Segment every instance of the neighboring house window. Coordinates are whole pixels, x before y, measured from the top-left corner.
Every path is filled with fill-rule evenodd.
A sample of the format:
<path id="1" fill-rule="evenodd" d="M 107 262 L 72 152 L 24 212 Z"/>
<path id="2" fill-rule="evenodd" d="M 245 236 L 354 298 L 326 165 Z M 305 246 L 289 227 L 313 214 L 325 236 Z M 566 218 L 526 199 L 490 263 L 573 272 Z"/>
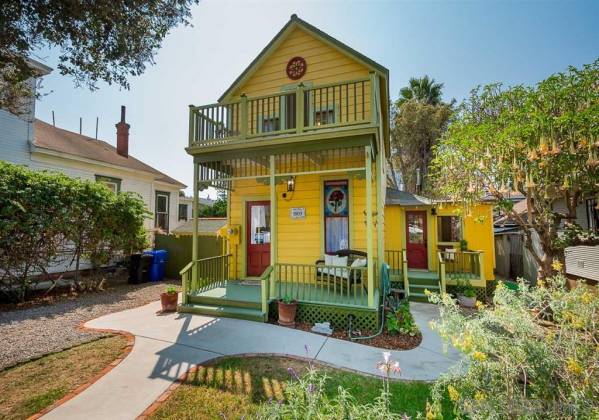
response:
<path id="1" fill-rule="evenodd" d="M 170 195 L 168 192 L 164 192 L 156 191 L 155 212 L 155 227 L 160 229 L 168 233 L 169 227 L 169 203 Z"/>
<path id="2" fill-rule="evenodd" d="M 438 240 L 439 243 L 446 242 L 459 242 L 462 238 L 462 233 L 461 218 L 457 216 L 438 216 L 437 220 Z"/>
<path id="3" fill-rule="evenodd" d="M 587 217 L 588 227 L 589 230 L 599 231 L 599 211 L 597 208 L 597 204 L 598 204 L 596 199 L 587 199 L 586 202 Z"/>
<path id="4" fill-rule="evenodd" d="M 324 204 L 325 244 L 325 253 L 333 253 L 343 249 L 349 249 L 349 189 L 347 180 L 338 180 L 336 181 L 325 181 L 324 186 Z"/>
<path id="5" fill-rule="evenodd" d="M 105 186 L 115 193 L 117 193 L 121 191 L 121 179 L 105 176 L 100 175 L 96 175 L 96 182 L 104 184 Z"/>
<path id="6" fill-rule="evenodd" d="M 179 213 L 178 220 L 188 220 L 187 214 L 188 212 L 188 204 L 179 204 Z"/>

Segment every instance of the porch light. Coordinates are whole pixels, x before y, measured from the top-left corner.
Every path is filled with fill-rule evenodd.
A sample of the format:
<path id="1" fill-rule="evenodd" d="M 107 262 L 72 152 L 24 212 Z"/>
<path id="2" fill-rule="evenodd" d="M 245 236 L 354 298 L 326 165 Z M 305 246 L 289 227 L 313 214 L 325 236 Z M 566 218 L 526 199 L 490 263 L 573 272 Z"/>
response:
<path id="1" fill-rule="evenodd" d="M 289 192 L 293 192 L 295 189 L 295 178 L 294 176 L 290 176 L 287 181 L 287 191 Z"/>
<path id="2" fill-rule="evenodd" d="M 431 215 L 436 216 L 437 214 L 437 209 L 434 207 L 432 207 L 431 210 Z"/>

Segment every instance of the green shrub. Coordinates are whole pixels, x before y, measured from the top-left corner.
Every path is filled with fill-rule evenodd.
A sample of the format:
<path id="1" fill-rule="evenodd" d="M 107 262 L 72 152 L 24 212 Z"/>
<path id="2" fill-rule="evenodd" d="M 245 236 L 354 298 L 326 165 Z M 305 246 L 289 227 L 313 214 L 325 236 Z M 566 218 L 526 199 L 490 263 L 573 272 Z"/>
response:
<path id="1" fill-rule="evenodd" d="M 448 392 L 458 414 L 472 419 L 539 418 L 557 419 L 568 418 L 599 418 L 599 331 L 599 300 L 595 292 L 583 286 L 570 291 L 566 289 L 564 276 L 560 274 L 539 283 L 534 289 L 520 279 L 518 291 L 510 290 L 501 283 L 497 286 L 492 306 L 479 305 L 477 314 L 464 315 L 450 296 L 431 295 L 432 301 L 440 305 L 440 322 L 430 324 L 445 339 L 465 354 L 464 362 L 438 380 L 433 389 L 435 404 L 439 403 L 444 392 Z"/>
<path id="2" fill-rule="evenodd" d="M 474 287 L 472 285 L 469 279 L 465 278 L 464 279 L 458 278 L 456 284 L 457 282 L 456 288 L 455 286 L 456 293 L 463 295 L 463 296 L 471 298 L 476 297 L 476 291 Z"/>
<path id="3" fill-rule="evenodd" d="M 399 304 L 397 308 L 393 312 L 389 312 L 386 317 L 387 332 L 390 334 L 405 334 L 413 336 L 419 333 L 418 328 L 409 309 L 409 301 L 405 300 Z"/>
<path id="4" fill-rule="evenodd" d="M 112 193 L 103 184 L 71 178 L 63 174 L 29 170 L 25 167 L 0 162 L 0 293 L 11 300 L 23 300 L 30 289 L 38 279 L 47 277 L 48 268 L 54 264 L 74 262 L 78 274 L 80 258 L 87 258 L 95 269 L 111 261 L 116 255 L 141 250 L 146 246 L 146 235 L 143 227 L 144 219 L 148 214 L 142 199 L 129 193 Z M 89 283 L 96 276 L 90 276 L 85 281 L 75 280 L 75 287 L 82 289 L 90 289 Z"/>

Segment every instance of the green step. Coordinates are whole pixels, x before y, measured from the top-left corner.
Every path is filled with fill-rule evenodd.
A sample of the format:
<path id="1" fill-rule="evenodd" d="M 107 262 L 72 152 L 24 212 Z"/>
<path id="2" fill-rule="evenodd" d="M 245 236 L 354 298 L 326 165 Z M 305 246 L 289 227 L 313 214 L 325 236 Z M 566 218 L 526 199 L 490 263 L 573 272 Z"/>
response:
<path id="1" fill-rule="evenodd" d="M 410 292 L 409 299 L 411 301 L 428 303 L 428 296 L 423 293 L 417 292 Z"/>
<path id="2" fill-rule="evenodd" d="M 239 307 L 216 305 L 210 305 L 192 304 L 188 303 L 179 305 L 178 312 L 206 315 L 210 316 L 241 319 L 259 322 L 265 322 L 267 317 L 261 310 L 256 309 Z"/>
<path id="3" fill-rule="evenodd" d="M 440 286 L 439 288 L 438 284 L 430 285 L 423 285 L 415 284 L 410 284 L 409 286 L 411 292 L 413 290 L 411 289 L 421 290 L 423 291 L 427 289 L 431 291 L 436 291 L 440 290 Z"/>
<path id="4" fill-rule="evenodd" d="M 188 294 L 188 303 L 190 303 L 207 306 L 221 306 L 243 308 L 256 309 L 261 310 L 261 302 L 245 301 L 208 296 L 200 295 L 196 295 Z"/>

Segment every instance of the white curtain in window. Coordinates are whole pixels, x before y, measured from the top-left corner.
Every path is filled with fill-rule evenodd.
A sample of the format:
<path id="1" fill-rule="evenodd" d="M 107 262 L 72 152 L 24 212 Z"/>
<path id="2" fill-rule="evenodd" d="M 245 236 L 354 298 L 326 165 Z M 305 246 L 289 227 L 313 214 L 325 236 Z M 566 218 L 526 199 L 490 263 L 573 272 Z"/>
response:
<path id="1" fill-rule="evenodd" d="M 335 252 L 349 247 L 349 232 L 348 217 L 326 217 L 326 252 Z"/>

